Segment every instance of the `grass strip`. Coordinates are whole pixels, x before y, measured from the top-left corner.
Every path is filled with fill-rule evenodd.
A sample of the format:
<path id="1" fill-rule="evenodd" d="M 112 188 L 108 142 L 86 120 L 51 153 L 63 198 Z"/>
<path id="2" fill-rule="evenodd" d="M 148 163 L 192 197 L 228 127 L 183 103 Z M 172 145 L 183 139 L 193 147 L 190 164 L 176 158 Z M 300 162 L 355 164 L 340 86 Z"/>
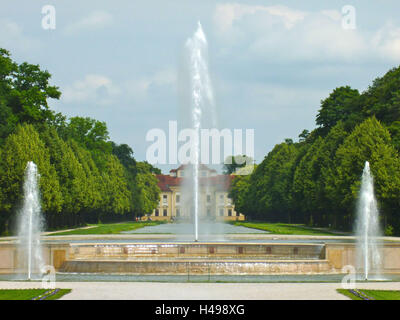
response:
<path id="1" fill-rule="evenodd" d="M 240 226 L 267 231 L 273 234 L 297 235 L 313 235 L 324 236 L 337 235 L 336 233 L 327 231 L 323 231 L 304 226 L 305 225 L 297 224 L 274 223 L 254 222 L 234 222 L 233 224 L 236 226 Z"/>
<path id="2" fill-rule="evenodd" d="M 54 289 L 50 290 L 46 289 L 0 289 L 0 300 L 55 300 L 60 298 L 66 294 L 70 293 L 72 289 Z"/>
<path id="3" fill-rule="evenodd" d="M 62 232 L 53 233 L 48 236 L 72 235 L 91 235 L 119 234 L 125 231 L 132 231 L 148 226 L 154 226 L 162 223 L 158 221 L 144 221 L 142 222 L 126 222 L 122 223 L 100 224 L 92 224 L 89 226 L 94 226 L 93 228 L 85 229 L 79 229 Z"/>

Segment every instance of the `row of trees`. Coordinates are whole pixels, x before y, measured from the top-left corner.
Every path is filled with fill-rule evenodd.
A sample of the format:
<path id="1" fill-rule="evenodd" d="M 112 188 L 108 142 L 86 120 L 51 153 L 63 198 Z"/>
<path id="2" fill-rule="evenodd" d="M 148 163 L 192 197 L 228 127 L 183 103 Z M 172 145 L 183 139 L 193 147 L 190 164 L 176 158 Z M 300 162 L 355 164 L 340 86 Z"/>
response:
<path id="1" fill-rule="evenodd" d="M 42 71 L 39 66 L 26 63 L 16 64 L 5 49 L 0 49 L 0 233 L 8 233 L 13 230 L 12 226 L 18 206 L 21 202 L 22 182 L 27 161 L 33 161 L 37 164 L 40 175 L 40 188 L 42 200 L 42 207 L 48 228 L 56 228 L 76 226 L 89 222 L 121 220 L 150 213 L 157 205 L 159 198 L 159 191 L 155 174 L 159 171 L 145 162 L 137 162 L 133 156 L 133 150 L 126 144 L 119 145 L 110 141 L 106 124 L 90 118 L 75 117 L 68 119 L 60 113 L 56 113 L 49 108 L 47 99 L 52 98 L 58 99 L 61 94 L 57 87 L 49 85 L 51 75 L 46 71 Z"/>
<path id="2" fill-rule="evenodd" d="M 288 139 L 273 148 L 250 176 L 237 177 L 233 183 L 230 193 L 238 210 L 252 219 L 304 223 L 315 226 L 328 227 L 345 230 L 351 230 L 354 223 L 356 206 L 361 176 L 365 161 L 369 161 L 374 178 L 376 195 L 379 203 L 383 225 L 387 234 L 400 234 L 400 160 L 399 155 L 400 143 L 400 67 L 391 70 L 384 76 L 375 80 L 371 86 L 362 94 L 349 87 L 336 88 L 327 99 L 323 100 L 316 121 L 318 127 L 311 132 L 304 130 L 299 136 L 298 143 Z"/>

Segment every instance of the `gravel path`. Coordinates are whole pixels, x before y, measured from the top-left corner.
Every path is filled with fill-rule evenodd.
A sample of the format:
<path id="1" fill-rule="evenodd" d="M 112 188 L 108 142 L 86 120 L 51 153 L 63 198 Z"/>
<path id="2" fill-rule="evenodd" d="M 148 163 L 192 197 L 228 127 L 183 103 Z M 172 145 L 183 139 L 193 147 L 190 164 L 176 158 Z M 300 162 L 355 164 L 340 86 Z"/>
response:
<path id="1" fill-rule="evenodd" d="M 98 299 L 103 300 L 107 299 L 128 300 L 142 299 L 147 300 L 167 300 L 171 299 L 186 300 L 232 300 L 245 300 L 249 299 L 258 300 L 284 299 L 291 300 L 346 300 L 348 298 L 336 292 L 336 289 L 341 288 L 341 283 L 221 283 L 179 283 L 113 282 L 58 282 L 56 288 L 71 288 L 72 292 L 62 297 L 62 299 L 69 300 L 85 300 Z M 387 282 L 383 283 L 364 283 L 357 286 L 357 288 L 372 289 L 400 290 L 400 284 L 395 282 Z M 5 282 L 0 282 L 0 288 L 4 289 L 17 288 L 41 288 L 41 282 Z"/>

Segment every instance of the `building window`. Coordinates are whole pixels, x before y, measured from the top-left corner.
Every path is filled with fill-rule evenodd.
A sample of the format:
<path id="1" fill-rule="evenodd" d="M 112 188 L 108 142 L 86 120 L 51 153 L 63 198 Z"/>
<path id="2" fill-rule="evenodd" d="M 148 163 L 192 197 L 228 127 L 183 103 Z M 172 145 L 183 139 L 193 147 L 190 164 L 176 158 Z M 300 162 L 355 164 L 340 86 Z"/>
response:
<path id="1" fill-rule="evenodd" d="M 184 171 L 180 171 L 180 176 L 182 177 L 186 176 L 185 175 Z"/>
<path id="2" fill-rule="evenodd" d="M 176 203 L 180 203 L 180 196 L 178 193 L 176 196 Z"/>
<path id="3" fill-rule="evenodd" d="M 180 210 L 178 207 L 176 210 L 176 217 L 180 217 Z"/>
<path id="4" fill-rule="evenodd" d="M 167 216 L 167 209 L 163 209 L 163 216 Z"/>
<path id="5" fill-rule="evenodd" d="M 238 212 L 236 212 L 236 216 L 239 217 L 240 215 L 240 213 Z"/>
<path id="6" fill-rule="evenodd" d="M 224 216 L 224 210 L 222 207 L 219 211 L 219 215 L 221 216 Z"/>
<path id="7" fill-rule="evenodd" d="M 210 217 L 211 217 L 211 208 L 207 208 L 207 216 Z"/>
<path id="8" fill-rule="evenodd" d="M 207 195 L 207 203 L 210 203 L 211 201 L 211 195 Z"/>
<path id="9" fill-rule="evenodd" d="M 206 177 L 207 176 L 207 172 L 206 171 L 202 171 L 201 174 L 202 177 Z"/>
<path id="10" fill-rule="evenodd" d="M 220 194 L 219 199 L 220 199 L 220 203 L 223 204 L 224 202 L 224 195 L 222 194 Z"/>
<path id="11" fill-rule="evenodd" d="M 228 209 L 228 216 L 232 216 L 232 209 Z"/>
<path id="12" fill-rule="evenodd" d="M 159 210 L 157 208 L 155 211 L 155 216 L 159 216 Z"/>
<path id="13" fill-rule="evenodd" d="M 167 204 L 168 195 L 167 197 L 167 195 L 163 195 L 163 204 Z"/>

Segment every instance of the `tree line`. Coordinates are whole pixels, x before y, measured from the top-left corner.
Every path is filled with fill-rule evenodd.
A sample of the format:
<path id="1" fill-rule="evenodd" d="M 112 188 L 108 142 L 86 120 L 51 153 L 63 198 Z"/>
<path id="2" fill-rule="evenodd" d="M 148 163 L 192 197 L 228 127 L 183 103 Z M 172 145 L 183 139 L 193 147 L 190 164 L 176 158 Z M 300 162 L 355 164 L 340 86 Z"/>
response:
<path id="1" fill-rule="evenodd" d="M 59 99 L 61 95 L 59 88 L 49 84 L 51 76 L 48 71 L 41 70 L 40 66 L 27 63 L 19 64 L 12 60 L 8 51 L 0 48 L 0 234 L 12 234 L 16 213 L 22 201 L 22 185 L 27 161 L 36 162 L 40 176 L 39 183 L 46 228 L 51 229 L 78 226 L 89 222 L 125 220 L 151 213 L 159 201 L 159 190 L 155 173 L 161 172 L 146 162 L 135 161 L 133 150 L 126 144 L 118 144 L 110 140 L 106 124 L 91 118 L 73 117 L 68 119 L 63 115 L 50 109 L 48 102 L 50 98 Z"/>
<path id="2" fill-rule="evenodd" d="M 378 78 L 362 93 L 348 86 L 338 87 L 322 102 L 316 118 L 316 128 L 310 132 L 304 129 L 297 142 L 287 139 L 273 148 L 250 176 L 238 176 L 234 179 L 230 192 L 237 210 L 245 214 L 249 219 L 298 223 L 350 231 L 354 225 L 357 199 L 359 193 L 361 176 L 365 161 L 369 161 L 374 179 L 375 190 L 380 210 L 382 223 L 386 235 L 400 235 L 400 67 L 389 70 L 383 77 Z"/>

